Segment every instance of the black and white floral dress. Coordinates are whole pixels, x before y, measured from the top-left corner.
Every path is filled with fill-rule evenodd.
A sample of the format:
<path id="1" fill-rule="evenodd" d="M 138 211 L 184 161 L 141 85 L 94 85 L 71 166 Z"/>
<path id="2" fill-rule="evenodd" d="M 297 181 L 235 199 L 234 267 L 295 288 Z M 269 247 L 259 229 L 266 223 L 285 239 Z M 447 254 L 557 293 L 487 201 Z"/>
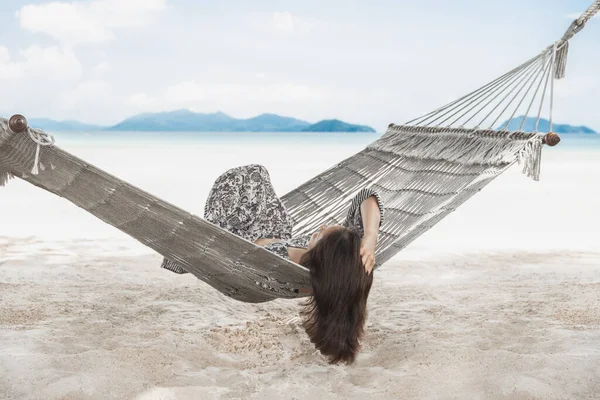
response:
<path id="1" fill-rule="evenodd" d="M 254 242 L 261 238 L 273 238 L 281 240 L 264 246 L 268 250 L 289 260 L 288 247 L 307 248 L 310 239 L 310 235 L 292 237 L 293 221 L 282 202 L 276 194 L 271 183 L 269 174 L 265 167 L 261 165 L 254 164 L 230 169 L 219 177 L 213 185 L 206 202 L 204 212 L 204 218 L 214 224 L 249 241 Z M 351 202 L 346 219 L 341 225 L 357 229 L 362 236 L 364 231 L 360 206 L 364 200 L 372 196 L 376 197 L 379 206 L 382 222 L 384 208 L 378 193 L 374 189 L 366 188 L 358 193 Z M 165 258 L 161 267 L 176 273 L 182 274 L 187 272 L 182 266 Z"/>

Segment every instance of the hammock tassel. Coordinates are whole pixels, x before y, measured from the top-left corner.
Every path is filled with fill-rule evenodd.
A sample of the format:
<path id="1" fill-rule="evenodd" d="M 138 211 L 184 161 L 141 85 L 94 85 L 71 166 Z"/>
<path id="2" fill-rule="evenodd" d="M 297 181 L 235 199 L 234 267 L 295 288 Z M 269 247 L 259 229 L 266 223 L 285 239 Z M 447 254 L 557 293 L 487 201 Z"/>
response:
<path id="1" fill-rule="evenodd" d="M 539 181 L 541 165 L 542 150 L 544 143 L 543 137 L 535 136 L 528 140 L 524 147 L 518 154 L 518 162 L 521 167 L 522 165 L 522 173 L 536 181 Z"/>
<path id="2" fill-rule="evenodd" d="M 555 57 L 555 79 L 563 79 L 566 75 L 566 66 L 568 54 L 569 46 L 569 42 L 565 42 L 556 52 Z"/>

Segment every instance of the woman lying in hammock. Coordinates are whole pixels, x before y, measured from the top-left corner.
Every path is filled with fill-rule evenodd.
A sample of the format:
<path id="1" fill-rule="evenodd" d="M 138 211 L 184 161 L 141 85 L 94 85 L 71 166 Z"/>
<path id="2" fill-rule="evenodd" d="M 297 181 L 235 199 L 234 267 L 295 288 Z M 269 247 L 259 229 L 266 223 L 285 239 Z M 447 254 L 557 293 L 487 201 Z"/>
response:
<path id="1" fill-rule="evenodd" d="M 378 194 L 371 189 L 363 189 L 352 200 L 345 220 L 342 225 L 324 226 L 310 236 L 292 237 L 293 222 L 282 202 L 275 193 L 266 169 L 259 165 L 248 165 L 229 170 L 217 179 L 209 194 L 203 214 L 206 220 L 259 245 L 270 251 L 304 266 L 310 270 L 312 293 L 302 313 L 305 317 L 304 327 L 312 342 L 332 363 L 343 362 L 353 363 L 358 351 L 366 317 L 366 304 L 373 279 L 372 271 L 375 264 L 375 250 L 379 228 L 383 218 L 383 206 Z M 165 258 L 161 266 L 176 273 L 186 273 L 185 268 Z"/>

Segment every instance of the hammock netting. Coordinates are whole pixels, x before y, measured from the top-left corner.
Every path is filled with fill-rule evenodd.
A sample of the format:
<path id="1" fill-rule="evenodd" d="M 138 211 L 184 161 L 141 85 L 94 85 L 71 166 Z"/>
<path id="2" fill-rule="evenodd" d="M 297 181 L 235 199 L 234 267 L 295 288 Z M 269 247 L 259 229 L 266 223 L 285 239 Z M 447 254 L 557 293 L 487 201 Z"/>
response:
<path id="1" fill-rule="evenodd" d="M 574 21 L 562 38 L 536 56 L 492 82 L 432 112 L 403 125 L 390 125 L 384 135 L 360 152 L 332 167 L 281 197 L 295 223 L 294 234 L 312 233 L 323 223 L 340 224 L 344 219 L 348 203 L 359 190 L 369 186 L 377 190 L 386 207 L 377 247 L 377 268 L 483 188 L 513 164 L 520 163 L 525 174 L 535 180 L 539 179 L 542 144 L 556 144 L 558 136 L 536 131 L 541 116 L 549 115 L 551 132 L 554 80 L 564 78 L 569 41 L 600 8 L 598 0 L 579 18 Z M 52 138 L 41 130 L 28 127 L 23 118 L 15 117 L 10 120 L 0 118 L 0 187 L 12 177 L 18 177 L 68 200 L 180 265 L 197 277 L 228 296 L 244 302 L 262 302 L 280 298 L 294 298 L 307 295 L 298 289 L 310 287 L 308 270 L 214 225 L 91 165 L 54 145 Z M 535 129 L 530 132 L 521 131 L 529 115 L 536 117 Z M 508 131 L 507 127 L 516 120 L 520 123 L 520 130 Z"/>

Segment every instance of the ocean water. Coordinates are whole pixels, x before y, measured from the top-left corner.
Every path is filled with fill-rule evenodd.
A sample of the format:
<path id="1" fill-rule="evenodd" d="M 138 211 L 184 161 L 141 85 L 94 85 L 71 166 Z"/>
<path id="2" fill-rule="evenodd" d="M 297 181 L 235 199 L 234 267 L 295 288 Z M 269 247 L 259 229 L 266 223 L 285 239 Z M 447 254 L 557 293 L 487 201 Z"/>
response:
<path id="1" fill-rule="evenodd" d="M 191 143 L 203 142 L 252 143 L 261 142 L 270 144 L 295 142 L 304 143 L 360 143 L 367 144 L 379 138 L 384 133 L 346 132 L 74 132 L 57 132 L 52 135 L 60 142 L 89 143 L 110 142 L 129 143 L 143 146 L 155 143 L 180 143 L 184 142 Z M 562 134 L 561 147 L 600 146 L 600 135 Z"/>
<path id="2" fill-rule="evenodd" d="M 94 132 L 90 133 L 55 133 L 54 137 L 65 142 L 86 143 L 110 143 L 117 142 L 129 145 L 138 145 L 145 146 L 159 143 L 163 144 L 168 143 L 174 144 L 191 143 L 228 143 L 241 144 L 264 143 L 268 144 L 291 143 L 309 144 L 314 143 L 324 144 L 347 143 L 361 143 L 366 144 L 378 139 L 382 133 L 348 132 Z"/>
<path id="3" fill-rule="evenodd" d="M 277 192 L 282 195 L 338 162 L 356 153 L 378 138 L 382 134 L 314 133 L 155 133 L 56 134 L 56 145 L 108 172 L 197 215 L 201 215 L 207 194 L 214 180 L 227 169 L 235 166 L 257 163 L 268 169 Z M 479 249 L 494 249 L 553 246 L 572 248 L 597 246 L 600 221 L 596 209 L 600 195 L 600 137 L 564 135 L 560 146 L 544 149 L 541 182 L 534 182 L 522 176 L 516 166 L 512 168 L 416 242 L 410 247 L 430 254 L 432 246 L 439 251 L 465 251 Z M 89 238 L 122 241 L 142 251 L 149 251 L 126 236 L 64 200 L 16 178 L 0 191 L 0 237 L 39 237 L 58 240 Z"/>

